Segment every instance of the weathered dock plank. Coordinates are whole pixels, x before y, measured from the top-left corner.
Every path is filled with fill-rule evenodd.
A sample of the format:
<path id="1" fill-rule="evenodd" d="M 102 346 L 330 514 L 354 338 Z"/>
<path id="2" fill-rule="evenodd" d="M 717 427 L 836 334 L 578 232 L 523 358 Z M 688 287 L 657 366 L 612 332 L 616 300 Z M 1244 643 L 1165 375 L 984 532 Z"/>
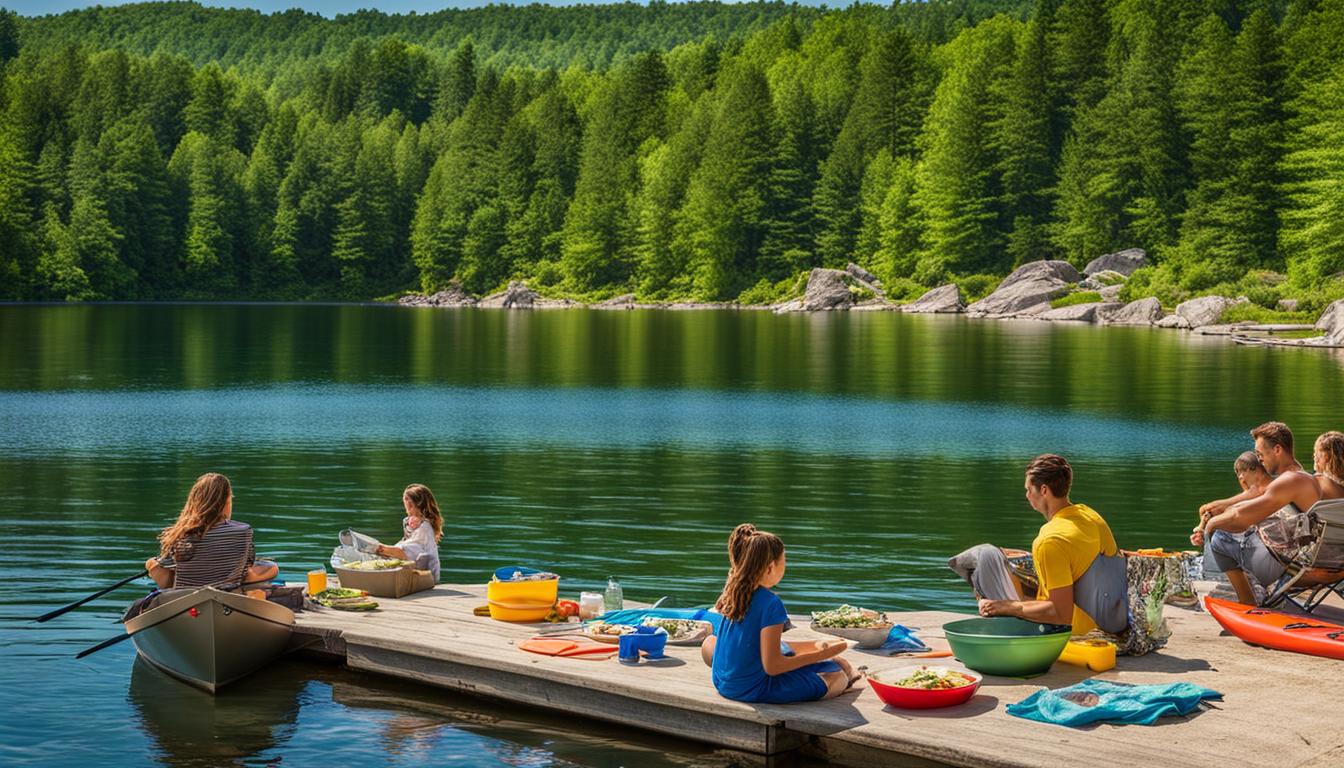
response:
<path id="1" fill-rule="evenodd" d="M 826 702 L 784 706 L 742 704 L 718 697 L 696 648 L 668 647 L 668 663 L 630 667 L 616 662 L 550 658 L 522 652 L 514 645 L 540 631 L 555 631 L 556 625 L 514 625 L 472 615 L 472 608 L 483 603 L 484 587 L 442 584 L 433 590 L 398 600 L 382 600 L 383 609 L 373 613 L 300 612 L 297 632 L 322 636 L 328 651 L 343 652 L 349 667 L 405 678 L 487 697 L 617 723 L 762 755 L 777 755 L 799 749 L 848 765 L 957 765 L 1008 768 L 1017 766 L 1147 764 L 1190 767 L 1264 765 L 1267 759 L 1284 766 L 1327 765 L 1344 750 L 1344 700 L 1327 681 L 1344 680 L 1344 662 L 1257 649 L 1228 636 L 1203 612 L 1168 608 L 1168 619 L 1175 633 L 1167 649 L 1142 658 L 1122 658 L 1117 669 L 1096 677 L 1129 683 L 1194 682 L 1223 692 L 1226 699 L 1211 710 L 1151 727 L 1109 726 L 1075 730 L 1008 717 L 1003 706 L 1023 699 L 1040 686 L 1059 687 L 1093 676 L 1083 669 L 1057 663 L 1049 674 L 1030 680 L 988 677 L 973 702 L 953 709 L 918 712 L 887 708 L 867 688 Z M 933 647 L 947 647 L 939 627 L 960 615 L 941 612 L 917 612 L 895 615 Z M 916 662 L 851 650 L 847 657 L 877 672 Z M 816 636 L 801 627 L 788 634 L 797 640 Z"/>

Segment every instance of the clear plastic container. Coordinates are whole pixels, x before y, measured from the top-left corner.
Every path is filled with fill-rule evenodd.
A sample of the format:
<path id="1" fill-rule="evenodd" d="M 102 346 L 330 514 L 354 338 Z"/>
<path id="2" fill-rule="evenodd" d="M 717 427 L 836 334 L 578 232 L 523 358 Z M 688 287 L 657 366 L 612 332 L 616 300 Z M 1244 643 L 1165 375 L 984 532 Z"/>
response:
<path id="1" fill-rule="evenodd" d="M 609 576 L 608 583 L 604 595 L 605 611 L 615 611 L 623 609 L 623 594 L 622 589 L 614 576 Z"/>

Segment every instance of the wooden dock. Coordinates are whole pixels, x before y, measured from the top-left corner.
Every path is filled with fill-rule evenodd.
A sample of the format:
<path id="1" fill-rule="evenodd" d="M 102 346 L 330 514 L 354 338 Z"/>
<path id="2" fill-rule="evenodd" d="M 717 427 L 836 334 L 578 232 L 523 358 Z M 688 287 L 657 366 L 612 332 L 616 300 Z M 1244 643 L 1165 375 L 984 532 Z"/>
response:
<path id="1" fill-rule="evenodd" d="M 350 668 L 394 676 L 503 701 L 641 728 L 745 752 L 771 765 L 800 752 L 846 765 L 945 765 L 994 767 L 1063 765 L 1264 766 L 1319 768 L 1344 765 L 1344 662 L 1254 648 L 1226 634 L 1205 612 L 1168 607 L 1167 617 L 1174 634 L 1167 648 L 1144 657 L 1121 658 L 1116 669 L 1099 675 L 1058 662 L 1048 674 L 1028 681 L 988 676 L 972 702 L 945 710 L 913 711 L 886 708 L 867 687 L 830 701 L 782 706 L 742 704 L 718 697 L 696 647 L 667 647 L 671 661 L 630 667 L 617 662 L 544 657 L 519 650 L 514 644 L 557 625 L 516 625 L 474 616 L 472 609 L 484 604 L 484 586 L 442 585 L 399 600 L 380 599 L 382 609 L 367 614 L 315 609 L 299 613 L 297 632 L 322 640 L 316 645 L 342 658 Z M 1091 677 L 1130 683 L 1192 682 L 1223 692 L 1225 700 L 1188 717 L 1163 719 L 1157 726 L 1101 726 L 1078 730 L 1010 717 L 1004 708 L 1043 686 L 1055 688 Z M 947 648 L 940 626 L 963 615 L 941 612 L 889 614 L 935 648 Z M 846 657 L 875 673 L 917 662 L 850 649 Z M 801 618 L 786 639 L 815 639 Z M 952 658 L 925 662 L 960 666 Z"/>

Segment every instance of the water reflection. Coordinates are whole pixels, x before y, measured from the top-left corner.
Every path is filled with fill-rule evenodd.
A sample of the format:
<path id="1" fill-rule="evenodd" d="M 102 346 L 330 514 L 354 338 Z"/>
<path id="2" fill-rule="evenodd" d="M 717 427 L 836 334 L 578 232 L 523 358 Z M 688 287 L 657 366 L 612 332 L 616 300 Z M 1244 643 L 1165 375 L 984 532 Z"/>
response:
<path id="1" fill-rule="evenodd" d="M 300 694 L 306 684 L 306 666 L 283 662 L 225 688 L 216 696 L 175 680 L 136 655 L 132 669 L 127 697 L 143 731 L 153 740 L 163 764 L 171 766 L 213 766 L 238 763 L 285 743 L 292 734 L 300 708 Z"/>

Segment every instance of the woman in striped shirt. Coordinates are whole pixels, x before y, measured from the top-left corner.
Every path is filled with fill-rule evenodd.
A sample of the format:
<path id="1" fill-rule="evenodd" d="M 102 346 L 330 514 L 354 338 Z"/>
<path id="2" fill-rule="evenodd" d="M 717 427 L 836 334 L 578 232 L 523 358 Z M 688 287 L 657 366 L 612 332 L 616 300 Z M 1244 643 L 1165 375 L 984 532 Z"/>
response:
<path id="1" fill-rule="evenodd" d="M 228 480 L 223 474 L 207 473 L 197 479 L 176 522 L 160 532 L 160 556 L 146 560 L 145 567 L 161 589 L 212 586 L 233 590 L 245 583 L 268 581 L 278 573 L 275 563 L 256 561 L 252 530 L 247 524 L 232 520 L 232 491 Z M 170 558 L 173 564 L 160 564 Z"/>

